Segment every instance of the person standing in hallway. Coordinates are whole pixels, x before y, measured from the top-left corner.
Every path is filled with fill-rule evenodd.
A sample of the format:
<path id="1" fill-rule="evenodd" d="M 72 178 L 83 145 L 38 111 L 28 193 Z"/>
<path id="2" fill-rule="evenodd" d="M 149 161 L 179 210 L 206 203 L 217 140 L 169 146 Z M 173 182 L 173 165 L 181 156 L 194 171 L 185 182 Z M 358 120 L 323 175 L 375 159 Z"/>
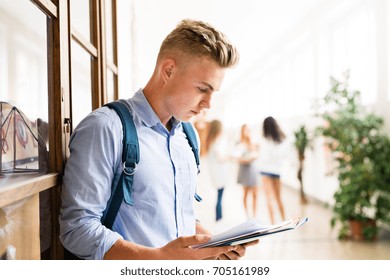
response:
<path id="1" fill-rule="evenodd" d="M 183 128 L 182 122 L 187 122 L 204 110 L 209 108 L 214 92 L 221 88 L 226 69 L 233 67 L 238 61 L 238 54 L 235 48 L 223 34 L 206 22 L 184 19 L 176 27 L 163 41 L 158 54 L 154 71 L 145 87 L 138 90 L 132 98 L 122 101 L 132 114 L 139 141 L 140 159 L 133 177 L 132 193 L 134 200 L 133 204 L 123 200 L 110 230 L 100 221 L 111 195 L 115 175 L 123 173 L 122 148 L 123 132 L 121 120 L 115 111 L 105 106 L 90 113 L 76 128 L 72 134 L 70 142 L 70 156 L 65 166 L 62 190 L 62 203 L 60 211 L 60 239 L 65 248 L 78 258 L 87 259 L 155 259 L 238 259 L 245 255 L 246 248 L 258 243 L 252 242 L 243 245 L 215 247 L 196 249 L 192 246 L 209 241 L 212 235 L 195 217 L 194 205 L 198 171 L 195 159 Z"/>
<path id="2" fill-rule="evenodd" d="M 246 213 L 247 217 L 256 217 L 257 213 L 258 182 L 258 173 L 256 167 L 256 160 L 258 156 L 257 150 L 257 146 L 252 140 L 249 128 L 247 124 L 243 124 L 241 127 L 240 138 L 239 142 L 237 146 L 238 160 L 239 165 L 237 177 L 237 183 L 243 185 L 243 203 Z M 248 202 L 250 196 L 252 200 L 252 207 L 248 206 Z"/>
<path id="3" fill-rule="evenodd" d="M 216 221 L 222 220 L 222 199 L 224 190 L 228 183 L 229 177 L 229 167 L 228 165 L 229 157 L 226 153 L 227 149 L 226 142 L 222 136 L 223 134 L 223 123 L 219 120 L 212 120 L 209 124 L 209 130 L 206 138 L 205 147 L 206 158 L 208 163 L 209 169 L 210 180 L 213 186 L 213 187 L 217 189 L 216 217 Z"/>
<path id="4" fill-rule="evenodd" d="M 198 132 L 200 144 L 200 157 L 202 158 L 206 153 L 205 149 L 206 145 L 206 141 L 210 123 L 210 121 L 208 121 L 206 117 L 207 111 L 202 111 L 201 113 L 194 118 L 194 122 L 193 123 L 196 130 Z"/>
<path id="5" fill-rule="evenodd" d="M 273 208 L 275 200 L 282 220 L 285 220 L 285 212 L 283 203 L 281 197 L 281 183 L 280 179 L 281 173 L 281 169 L 285 155 L 286 146 L 284 145 L 285 135 L 277 122 L 273 117 L 270 116 L 264 119 L 262 127 L 263 134 L 263 138 L 260 143 L 259 160 L 259 165 L 262 182 L 266 197 L 268 212 L 269 210 L 270 223 L 275 224 L 275 216 Z"/>

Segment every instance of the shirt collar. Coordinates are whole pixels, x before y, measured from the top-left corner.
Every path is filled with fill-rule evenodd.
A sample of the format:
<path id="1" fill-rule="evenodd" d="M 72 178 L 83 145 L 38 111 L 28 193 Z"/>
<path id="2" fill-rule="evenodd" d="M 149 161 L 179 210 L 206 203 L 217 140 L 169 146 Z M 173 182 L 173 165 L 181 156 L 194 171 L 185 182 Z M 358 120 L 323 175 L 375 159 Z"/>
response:
<path id="1" fill-rule="evenodd" d="M 160 119 L 159 118 L 156 114 L 148 101 L 145 96 L 142 90 L 143 89 L 139 89 L 131 99 L 130 103 L 131 102 L 133 106 L 136 113 L 142 121 L 147 127 L 153 127 L 159 124 L 163 126 Z M 172 128 L 175 130 L 180 127 L 181 127 L 181 121 L 177 120 L 176 118 L 172 117 L 171 120 L 172 124 Z"/>

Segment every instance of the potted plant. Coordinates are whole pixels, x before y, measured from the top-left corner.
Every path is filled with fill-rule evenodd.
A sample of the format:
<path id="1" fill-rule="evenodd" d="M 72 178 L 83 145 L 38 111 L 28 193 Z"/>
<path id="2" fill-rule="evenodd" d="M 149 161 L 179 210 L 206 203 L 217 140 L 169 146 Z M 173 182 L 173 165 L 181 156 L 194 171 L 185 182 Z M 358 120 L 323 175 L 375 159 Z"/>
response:
<path id="1" fill-rule="evenodd" d="M 360 91 L 349 91 L 348 84 L 349 75 L 347 71 L 344 82 L 331 78 L 331 89 L 325 97 L 324 102 L 325 112 L 321 115 L 326 124 L 317 130 L 325 137 L 326 142 L 338 164 L 336 170 L 339 181 L 339 187 L 334 195 L 334 203 L 333 207 L 334 215 L 331 222 L 332 227 L 339 223 L 339 238 L 350 238 L 372 240 L 377 236 L 379 222 L 390 223 L 390 169 L 389 165 L 390 153 L 390 142 L 388 137 L 380 132 L 383 124 L 383 119 L 371 113 L 367 113 L 359 103 Z M 361 231 L 355 234 L 355 228 Z"/>
<path id="2" fill-rule="evenodd" d="M 307 203 L 307 199 L 304 191 L 303 178 L 303 171 L 305 156 L 305 152 L 308 146 L 310 146 L 310 141 L 308 135 L 307 129 L 306 129 L 305 125 L 301 125 L 295 132 L 294 130 L 294 145 L 297 151 L 299 164 L 297 175 L 297 177 L 300 183 L 300 199 L 302 204 L 306 204 Z"/>

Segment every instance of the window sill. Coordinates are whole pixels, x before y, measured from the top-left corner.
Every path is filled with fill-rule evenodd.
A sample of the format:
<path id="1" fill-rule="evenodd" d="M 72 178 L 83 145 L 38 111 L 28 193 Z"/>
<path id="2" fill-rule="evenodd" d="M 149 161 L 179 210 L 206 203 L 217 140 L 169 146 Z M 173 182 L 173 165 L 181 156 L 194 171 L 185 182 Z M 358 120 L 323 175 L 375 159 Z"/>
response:
<path id="1" fill-rule="evenodd" d="M 42 174 L 10 175 L 0 176 L 0 207 L 5 206 L 22 199 L 43 191 L 52 187 L 56 186 L 58 182 L 59 174 L 57 173 L 49 173 L 51 174 L 40 175 Z"/>

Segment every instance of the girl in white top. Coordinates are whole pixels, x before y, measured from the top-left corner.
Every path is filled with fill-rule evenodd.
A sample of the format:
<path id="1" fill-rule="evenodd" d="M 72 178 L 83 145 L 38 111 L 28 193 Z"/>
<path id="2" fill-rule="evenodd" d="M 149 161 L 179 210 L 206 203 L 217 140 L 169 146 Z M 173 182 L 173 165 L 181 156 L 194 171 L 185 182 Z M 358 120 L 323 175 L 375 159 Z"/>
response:
<path id="1" fill-rule="evenodd" d="M 221 121 L 217 120 L 210 121 L 208 134 L 206 140 L 205 151 L 207 158 L 209 169 L 210 179 L 212 184 L 218 191 L 218 195 L 216 207 L 216 221 L 222 220 L 222 198 L 224 189 L 228 182 L 228 178 L 227 174 L 229 174 L 228 165 L 228 158 L 226 154 L 227 149 L 225 144 L 221 136 L 222 134 L 222 125 Z"/>
<path id="2" fill-rule="evenodd" d="M 263 135 L 264 137 L 260 144 L 259 161 L 260 172 L 262 177 L 262 185 L 264 188 L 267 200 L 267 205 L 269 212 L 271 224 L 275 223 L 273 207 L 274 200 L 276 201 L 282 220 L 285 220 L 284 207 L 282 202 L 280 193 L 281 185 L 280 178 L 282 162 L 284 160 L 285 152 L 285 144 L 284 146 L 285 135 L 274 118 L 272 117 L 267 117 L 263 123 Z"/>

